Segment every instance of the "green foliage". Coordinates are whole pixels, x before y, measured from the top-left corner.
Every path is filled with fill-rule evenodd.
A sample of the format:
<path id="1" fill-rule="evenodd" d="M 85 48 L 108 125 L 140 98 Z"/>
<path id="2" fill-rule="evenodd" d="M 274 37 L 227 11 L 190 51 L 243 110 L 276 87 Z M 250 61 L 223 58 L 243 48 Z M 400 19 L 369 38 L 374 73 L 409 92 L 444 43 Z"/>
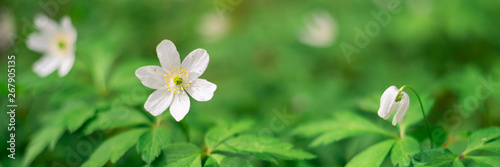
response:
<path id="1" fill-rule="evenodd" d="M 255 122 L 251 121 L 241 121 L 230 126 L 226 125 L 219 125 L 218 127 L 214 128 L 209 131 L 208 132 L 205 137 L 205 142 L 209 150 L 212 150 L 218 145 L 225 140 L 229 138 L 234 136 L 235 134 L 243 132 L 243 131 L 251 129 Z"/>
<path id="2" fill-rule="evenodd" d="M 329 144 L 342 139 L 358 135 L 369 134 L 377 134 L 394 137 L 398 135 L 394 128 L 383 128 L 360 116 L 351 112 L 336 112 L 333 119 L 330 120 L 318 121 L 302 125 L 297 128 L 293 131 L 293 134 L 301 136 L 308 137 L 319 136 L 309 145 L 312 147 Z"/>
<path id="3" fill-rule="evenodd" d="M 242 158 L 236 157 L 230 157 L 222 155 L 217 154 L 213 154 L 209 156 L 204 166 L 205 167 L 254 167 L 254 165 L 250 162 Z"/>
<path id="4" fill-rule="evenodd" d="M 189 143 L 178 143 L 167 146 L 164 150 L 166 151 L 167 167 L 185 166 L 186 167 L 201 167 L 201 156 L 202 152 L 201 152 L 200 148 L 193 144 Z"/>
<path id="5" fill-rule="evenodd" d="M 103 143 L 95 150 L 89 158 L 82 166 L 85 167 L 103 166 L 107 161 L 111 160 L 112 163 L 114 163 L 124 155 L 126 151 L 135 145 L 143 134 L 147 132 L 147 129 L 140 128 L 138 129 L 133 129 L 114 136 Z"/>
<path id="6" fill-rule="evenodd" d="M 427 150 L 420 153 L 415 156 L 415 159 L 419 162 L 423 163 L 423 165 L 428 166 L 445 166 L 452 165 L 454 164 L 454 160 L 456 159 L 458 155 L 454 154 L 450 151 L 448 149 L 442 148 L 436 148 L 438 149 Z"/>
<path id="7" fill-rule="evenodd" d="M 171 136 L 170 131 L 164 127 L 155 127 L 157 128 L 149 129 L 143 136 L 139 138 L 139 140 L 137 144 L 137 148 L 138 152 L 142 155 L 142 159 L 148 164 L 155 160 L 161 152 L 162 149 L 166 147 L 170 142 L 171 144 Z"/>
<path id="8" fill-rule="evenodd" d="M 81 127 L 88 119 L 94 115 L 95 109 L 91 106 L 85 103 L 81 102 L 75 103 L 68 103 L 61 109 L 57 112 L 52 114 L 43 126 L 43 128 L 35 133 L 32 140 L 28 145 L 26 149 L 26 155 L 23 161 L 23 166 L 28 166 L 48 145 L 51 150 L 55 147 L 58 140 L 63 134 L 66 129 L 72 133 Z"/>
<path id="9" fill-rule="evenodd" d="M 414 155 L 420 152 L 419 148 L 419 144 L 418 141 L 411 137 L 408 136 L 401 139 L 397 140 L 392 148 L 390 157 L 393 165 L 396 166 L 409 166 L 413 159 Z"/>
<path id="10" fill-rule="evenodd" d="M 33 135 L 33 139 L 28 145 L 26 150 L 26 154 L 23 161 L 23 166 L 28 166 L 48 145 L 52 143 L 56 143 L 59 138 L 61 137 L 64 132 L 64 130 L 63 126 L 50 125 L 45 127 L 38 131 Z M 54 145 L 56 144 L 51 144 Z"/>
<path id="11" fill-rule="evenodd" d="M 276 162 L 269 156 L 275 156 L 284 159 L 288 159 L 292 160 L 297 159 L 311 159 L 316 157 L 311 154 L 295 148 L 294 149 L 292 144 L 279 141 L 279 140 L 271 137 L 255 135 L 251 134 L 245 134 L 229 139 L 220 146 L 217 150 L 232 152 L 237 153 L 247 153 L 252 155 L 259 159 L 266 160 L 271 160 L 271 162 Z"/>
<path id="12" fill-rule="evenodd" d="M 496 156 L 482 156 L 478 157 L 472 156 L 474 157 L 468 157 L 474 160 L 480 167 L 496 167 L 500 166 L 500 157 Z"/>
<path id="13" fill-rule="evenodd" d="M 466 148 L 465 152 L 470 152 L 479 148 L 485 148 L 480 146 L 482 146 L 486 143 L 492 140 L 500 137 L 500 127 L 490 127 L 490 128 L 479 130 L 475 132 L 474 132 L 470 135 L 467 148 Z"/>
<path id="14" fill-rule="evenodd" d="M 97 113 L 95 119 L 91 120 L 88 124 L 83 131 L 87 135 L 91 133 L 96 130 L 108 130 L 121 127 L 125 127 L 149 124 L 151 121 L 147 119 L 144 115 L 136 111 L 128 109 L 125 107 L 115 108 L 110 110 Z"/>
<path id="15" fill-rule="evenodd" d="M 359 166 L 368 167 L 376 167 L 380 166 L 391 149 L 396 140 L 392 139 L 388 139 L 390 140 L 383 141 L 372 146 L 368 148 L 362 152 L 358 154 L 352 159 L 347 163 L 346 167 L 361 167 Z"/>

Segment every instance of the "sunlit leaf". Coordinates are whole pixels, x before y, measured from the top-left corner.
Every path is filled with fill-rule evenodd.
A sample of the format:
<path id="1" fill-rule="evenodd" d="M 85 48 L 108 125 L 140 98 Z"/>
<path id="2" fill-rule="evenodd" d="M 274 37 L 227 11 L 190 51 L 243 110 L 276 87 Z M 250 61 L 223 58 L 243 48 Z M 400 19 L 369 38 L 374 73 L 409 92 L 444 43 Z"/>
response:
<path id="1" fill-rule="evenodd" d="M 360 166 L 367 167 L 379 167 L 381 163 L 382 163 L 389 152 L 393 145 L 396 141 L 392 139 L 391 139 L 376 144 L 370 147 L 358 154 L 346 164 L 346 167 L 362 167 Z"/>
<path id="2" fill-rule="evenodd" d="M 498 156 L 470 156 L 472 157 L 467 157 L 473 159 L 479 166 L 484 167 L 496 167 L 500 166 L 500 157 Z"/>
<path id="3" fill-rule="evenodd" d="M 155 160 L 161 152 L 162 148 L 166 147 L 168 145 L 167 144 L 171 143 L 170 132 L 164 127 L 160 127 L 162 126 L 156 128 L 148 130 L 139 140 L 137 144 L 137 149 L 138 151 L 141 155 L 143 160 L 148 164 Z"/>
<path id="4" fill-rule="evenodd" d="M 395 166 L 399 165 L 400 166 L 409 166 L 412 161 L 412 156 L 420 152 L 419 148 L 419 144 L 418 141 L 411 137 L 407 136 L 403 138 L 396 141 L 396 142 L 392 148 L 391 153 L 391 160 L 393 165 Z"/>
<path id="5" fill-rule="evenodd" d="M 82 166 L 84 167 L 88 167 L 101 166 L 105 165 L 107 161 L 111 160 L 112 163 L 114 163 L 118 160 L 132 147 L 137 143 L 139 139 L 148 129 L 141 128 L 139 129 L 133 129 L 122 133 L 112 137 L 108 139 L 99 146 Z"/>
<path id="6" fill-rule="evenodd" d="M 164 149 L 166 153 L 167 165 L 167 167 L 175 167 L 179 166 L 190 167 L 201 167 L 201 152 L 200 148 L 193 144 L 189 143 L 176 143 L 178 144 L 173 144 L 168 146 Z"/>
<path id="7" fill-rule="evenodd" d="M 83 131 L 87 135 L 91 133 L 96 130 L 107 130 L 116 128 L 121 127 L 135 126 L 137 125 L 148 124 L 152 121 L 149 120 L 142 114 L 137 111 L 129 109 L 126 107 L 115 108 L 107 111 L 97 113 L 96 118 L 90 121 Z"/>
<path id="8" fill-rule="evenodd" d="M 500 127 L 489 127 L 491 128 L 482 129 L 474 132 L 470 135 L 467 148 L 466 148 L 465 152 L 470 152 L 476 149 L 485 143 L 493 139 L 500 137 Z"/>
<path id="9" fill-rule="evenodd" d="M 246 130 L 251 129 L 253 125 L 253 121 L 241 121 L 232 125 L 223 125 L 216 127 L 212 129 L 206 134 L 205 138 L 205 142 L 207 146 L 209 149 L 213 149 L 221 142 L 226 139 L 235 135 L 236 134 Z"/>
<path id="10" fill-rule="evenodd" d="M 277 139 L 265 136 L 261 136 L 248 134 L 246 135 L 242 135 L 229 139 L 222 144 L 215 150 L 219 150 L 238 153 L 247 153 L 253 155 L 257 158 L 268 160 L 269 155 L 275 156 L 284 159 L 292 160 L 309 159 L 315 158 L 315 156 L 309 153 L 296 148 L 294 148 L 292 144 L 280 141 Z M 261 158 L 265 156 L 267 158 Z"/>
<path id="11" fill-rule="evenodd" d="M 253 167 L 254 165 L 250 162 L 242 158 L 236 157 L 230 157 L 223 155 L 215 154 L 211 154 L 208 158 L 204 166 L 205 167 Z"/>
<path id="12" fill-rule="evenodd" d="M 335 114 L 334 119 L 314 122 L 303 125 L 300 126 L 293 131 L 293 134 L 306 137 L 310 137 L 317 136 L 310 146 L 314 147 L 331 143 L 346 138 L 358 135 L 367 134 L 381 134 L 381 135 L 394 137 L 398 136 L 397 132 L 395 128 L 387 129 L 388 128 L 383 128 L 374 124 L 370 121 L 354 113 L 346 112 L 339 112 Z"/>

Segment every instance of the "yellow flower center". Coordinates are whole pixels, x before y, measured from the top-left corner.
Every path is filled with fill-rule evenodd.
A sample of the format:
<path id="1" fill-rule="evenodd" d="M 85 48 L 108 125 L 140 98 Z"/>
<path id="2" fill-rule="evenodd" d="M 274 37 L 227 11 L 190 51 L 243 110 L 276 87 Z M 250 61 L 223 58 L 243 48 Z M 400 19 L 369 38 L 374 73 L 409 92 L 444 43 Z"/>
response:
<path id="1" fill-rule="evenodd" d="M 166 74 L 164 75 L 165 79 L 165 87 L 166 85 L 168 91 L 171 91 L 172 94 L 176 93 L 179 94 L 183 94 L 185 93 L 185 89 L 191 85 L 189 84 L 193 82 L 189 80 L 189 74 L 186 70 L 186 68 L 182 69 L 181 67 L 173 67 L 175 68 L 171 70 Z"/>

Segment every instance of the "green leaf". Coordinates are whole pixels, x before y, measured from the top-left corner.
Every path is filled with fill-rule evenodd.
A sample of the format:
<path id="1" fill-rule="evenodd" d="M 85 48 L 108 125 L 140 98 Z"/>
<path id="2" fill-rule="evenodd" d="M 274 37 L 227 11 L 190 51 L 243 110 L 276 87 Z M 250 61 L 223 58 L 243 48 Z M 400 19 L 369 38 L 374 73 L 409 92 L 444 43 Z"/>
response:
<path id="1" fill-rule="evenodd" d="M 253 155 L 257 158 L 265 160 L 269 160 L 269 156 L 274 156 L 285 159 L 292 160 L 310 159 L 315 158 L 315 156 L 307 152 L 294 148 L 292 144 L 280 141 L 274 138 L 263 136 L 251 135 L 247 134 L 245 135 L 241 135 L 237 137 L 232 138 L 228 140 L 222 144 L 215 150 L 219 150 L 237 153 L 247 153 Z"/>
<path id="2" fill-rule="evenodd" d="M 151 129 L 142 136 L 139 140 L 137 144 L 137 148 L 138 152 L 142 155 L 142 159 L 148 164 L 155 160 L 161 152 L 162 148 L 166 148 L 167 144 L 171 143 L 171 136 L 169 131 L 165 127 L 161 127 L 161 126 L 154 129 Z"/>
<path id="3" fill-rule="evenodd" d="M 472 151 L 480 147 L 487 142 L 496 138 L 500 137 L 500 127 L 488 127 L 490 128 L 482 129 L 472 133 L 469 138 L 468 145 L 465 151 L 467 153 Z"/>
<path id="4" fill-rule="evenodd" d="M 215 154 L 211 154 L 207 160 L 204 166 L 205 167 L 253 167 L 254 165 L 250 162 L 242 158 L 236 157 L 228 157 L 224 155 Z"/>
<path id="5" fill-rule="evenodd" d="M 54 125 L 50 125 L 50 126 L 43 127 L 42 129 L 38 131 L 34 134 L 32 139 L 28 145 L 27 146 L 26 153 L 23 160 L 23 165 L 21 166 L 29 166 L 34 159 L 50 144 L 52 143 L 56 143 L 59 138 L 63 135 L 64 131 L 65 130 L 63 126 Z"/>
<path id="6" fill-rule="evenodd" d="M 476 149 L 477 150 L 484 150 L 500 153 L 500 140 L 494 140 L 496 141 L 489 142 L 483 145 L 478 146 Z"/>
<path id="7" fill-rule="evenodd" d="M 254 121 L 242 121 L 232 125 L 223 125 L 216 127 L 212 129 L 206 134 L 205 139 L 206 144 L 209 150 L 213 149 L 219 144 L 226 139 L 235 135 L 236 134 L 249 129 L 254 125 Z"/>
<path id="8" fill-rule="evenodd" d="M 95 119 L 89 122 L 89 123 L 83 131 L 83 133 L 87 135 L 91 133 L 96 130 L 107 130 L 122 127 L 135 126 L 143 124 L 148 124 L 152 121 L 149 120 L 142 114 L 137 111 L 129 109 L 126 107 L 115 108 L 110 110 L 98 113 Z"/>
<path id="9" fill-rule="evenodd" d="M 331 120 L 319 121 L 307 124 L 300 126 L 291 133 L 301 136 L 308 137 L 319 136 L 309 145 L 312 147 L 329 144 L 337 141 L 342 139 L 358 135 L 369 134 L 379 134 L 387 136 L 398 136 L 397 130 L 394 128 L 391 129 L 383 128 L 374 124 L 370 121 L 354 113 L 346 112 L 339 112 L 334 115 L 335 118 Z"/>
<path id="10" fill-rule="evenodd" d="M 185 166 L 186 167 L 201 167 L 201 149 L 195 145 L 190 143 L 178 143 L 176 144 L 172 144 L 168 146 L 164 149 L 166 153 L 167 165 L 167 167 Z"/>
<path id="11" fill-rule="evenodd" d="M 346 164 L 346 167 L 368 167 L 372 166 L 375 167 L 379 167 L 384 160 L 391 148 L 395 142 L 395 140 L 394 139 L 390 139 L 376 144 L 370 147 L 358 154 Z"/>
<path id="12" fill-rule="evenodd" d="M 397 140 L 392 149 L 391 154 L 391 161 L 394 166 L 408 166 L 410 165 L 412 161 L 412 157 L 416 154 L 420 152 L 419 147 L 419 143 L 413 138 L 408 136 L 401 139 Z"/>
<path id="13" fill-rule="evenodd" d="M 124 132 L 109 139 L 102 143 L 92 154 L 89 158 L 82 166 L 84 167 L 88 167 L 101 166 L 105 165 L 108 160 L 111 160 L 112 163 L 115 163 L 119 158 L 125 154 L 127 150 L 134 146 L 142 135 L 148 130 L 140 127 L 140 129 L 134 129 Z"/>
<path id="14" fill-rule="evenodd" d="M 67 124 L 68 129 L 71 133 L 79 129 L 83 124 L 84 123 L 95 114 L 95 110 L 94 106 L 91 106 L 82 102 L 78 102 L 80 103 L 74 103 L 66 105 L 66 107 L 62 109 L 64 119 L 66 126 Z"/>
<path id="15" fill-rule="evenodd" d="M 446 165 L 446 166 L 454 164 L 454 160 L 459 156 L 452 153 L 452 152 L 447 149 L 443 148 L 436 148 L 438 149 L 427 150 L 416 155 L 414 157 L 418 162 L 425 163 L 425 166 L 441 166 Z"/>
<path id="16" fill-rule="evenodd" d="M 499 167 L 500 165 L 500 157 L 496 156 L 477 156 L 472 157 L 467 157 L 473 159 L 479 166 L 484 167 Z"/>

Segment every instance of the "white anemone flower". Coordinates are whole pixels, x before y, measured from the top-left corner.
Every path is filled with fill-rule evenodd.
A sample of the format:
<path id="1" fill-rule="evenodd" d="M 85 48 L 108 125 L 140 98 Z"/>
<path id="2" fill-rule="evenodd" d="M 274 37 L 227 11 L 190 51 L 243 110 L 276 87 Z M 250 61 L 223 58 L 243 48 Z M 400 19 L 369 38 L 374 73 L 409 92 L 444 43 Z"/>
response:
<path id="1" fill-rule="evenodd" d="M 213 42 L 217 41 L 222 38 L 226 35 L 230 27 L 230 18 L 225 15 L 219 15 L 216 13 L 208 13 L 204 15 L 203 16 L 198 31 L 200 35 L 204 37 L 204 39 L 208 42 Z"/>
<path id="2" fill-rule="evenodd" d="M 309 17 L 305 19 L 306 28 L 300 32 L 299 36 L 299 40 L 303 43 L 310 46 L 317 47 L 327 47 L 334 43 L 336 39 L 338 31 L 337 25 L 335 21 L 330 14 L 326 11 L 314 11 L 309 19 Z"/>
<path id="3" fill-rule="evenodd" d="M 77 37 L 77 32 L 73 25 L 69 16 L 64 16 L 61 20 L 61 24 L 58 24 L 53 20 L 44 15 L 37 15 L 34 21 L 35 25 L 40 31 L 30 35 L 27 40 L 27 47 L 32 50 L 43 53 L 43 57 L 33 64 L 33 71 L 41 77 L 45 77 L 58 69 L 58 75 L 62 77 L 67 75 L 73 66 L 75 57 L 75 44 Z"/>
<path id="4" fill-rule="evenodd" d="M 217 86 L 214 84 L 204 79 L 199 78 L 207 68 L 209 61 L 209 56 L 205 49 L 197 49 L 188 54 L 181 64 L 179 54 L 174 44 L 168 40 L 163 40 L 156 48 L 161 67 L 152 65 L 139 68 L 135 74 L 141 81 L 144 86 L 154 89 L 157 89 L 148 98 L 144 106 L 146 110 L 155 116 L 157 116 L 164 112 L 170 106 L 170 113 L 174 118 L 178 122 L 182 120 L 188 112 L 190 107 L 190 100 L 187 93 L 194 99 L 198 101 L 208 101 L 212 98 Z"/>
<path id="5" fill-rule="evenodd" d="M 410 99 L 407 93 L 403 91 L 402 90 L 400 94 L 400 90 L 395 86 L 390 86 L 389 88 L 385 90 L 385 91 L 381 97 L 380 102 L 380 107 L 378 111 L 378 115 L 384 119 L 388 119 L 394 112 L 395 111 L 396 113 L 393 119 L 392 123 L 395 127 L 396 123 L 402 123 L 407 112 L 409 108 Z"/>

